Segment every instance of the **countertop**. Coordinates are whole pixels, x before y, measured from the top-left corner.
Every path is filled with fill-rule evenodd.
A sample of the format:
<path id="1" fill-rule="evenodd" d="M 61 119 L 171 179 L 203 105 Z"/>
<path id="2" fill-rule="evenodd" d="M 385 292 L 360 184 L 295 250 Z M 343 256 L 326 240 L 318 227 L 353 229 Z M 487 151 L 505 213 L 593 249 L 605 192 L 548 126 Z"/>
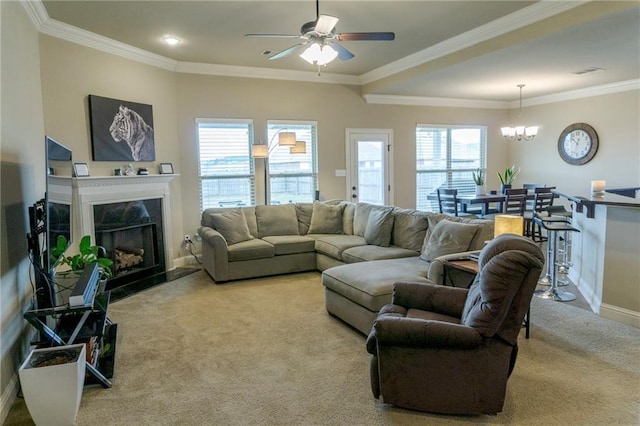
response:
<path id="1" fill-rule="evenodd" d="M 615 191 L 615 189 L 608 189 L 603 193 L 597 194 L 586 191 L 582 193 L 572 194 L 568 194 L 560 190 L 552 190 L 552 192 L 558 195 L 576 203 L 576 211 L 581 212 L 583 207 L 587 207 L 587 217 L 592 218 L 593 216 L 596 205 L 607 205 L 619 207 L 640 208 L 640 198 L 634 198 L 608 192 L 606 191 Z"/>

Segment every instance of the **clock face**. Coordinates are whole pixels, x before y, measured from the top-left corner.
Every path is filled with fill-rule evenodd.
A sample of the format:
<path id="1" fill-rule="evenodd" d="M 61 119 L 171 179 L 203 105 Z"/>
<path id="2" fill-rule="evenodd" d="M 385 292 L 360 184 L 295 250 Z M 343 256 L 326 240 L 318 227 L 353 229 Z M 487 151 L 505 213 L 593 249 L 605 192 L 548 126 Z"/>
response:
<path id="1" fill-rule="evenodd" d="M 561 157 L 565 162 L 575 165 L 581 165 L 586 163 L 594 157 L 597 151 L 599 142 L 597 134 L 591 126 L 585 123 L 576 123 L 569 126 L 563 130 L 558 141 L 558 150 Z"/>

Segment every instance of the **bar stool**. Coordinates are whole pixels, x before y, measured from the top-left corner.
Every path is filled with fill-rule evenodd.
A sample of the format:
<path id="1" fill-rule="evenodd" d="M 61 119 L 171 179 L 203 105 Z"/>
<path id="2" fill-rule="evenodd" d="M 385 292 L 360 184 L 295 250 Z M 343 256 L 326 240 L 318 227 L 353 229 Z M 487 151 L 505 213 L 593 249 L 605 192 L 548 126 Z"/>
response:
<path id="1" fill-rule="evenodd" d="M 576 295 L 570 292 L 558 289 L 558 278 L 556 273 L 556 269 L 558 265 L 557 258 L 557 244 L 560 237 L 560 233 L 565 232 L 580 232 L 578 229 L 574 228 L 567 221 L 560 219 L 537 215 L 533 218 L 537 225 L 543 228 L 547 231 L 548 240 L 547 261 L 547 269 L 549 276 L 550 285 L 548 289 L 544 290 L 537 290 L 533 293 L 538 297 L 545 299 L 564 302 L 571 301 L 576 299 Z"/>
<path id="2" fill-rule="evenodd" d="M 546 286 L 550 286 L 552 283 L 552 270 L 554 270 L 555 262 L 555 256 L 557 256 L 557 249 L 552 258 L 550 253 L 552 246 L 551 242 L 547 238 L 547 258 L 545 276 L 538 281 L 538 285 Z M 543 221 L 547 223 L 556 223 L 569 224 L 569 222 L 564 218 L 548 216 L 544 215 L 539 212 L 534 212 L 532 218 L 532 226 L 536 225 L 540 230 L 544 227 L 535 222 L 536 218 L 539 222 Z M 568 285 L 568 283 L 562 283 L 558 282 L 558 286 Z M 554 259 L 554 261 L 549 261 L 549 259 Z"/>
<path id="3" fill-rule="evenodd" d="M 571 242 L 572 240 L 570 231 L 563 231 L 560 235 L 557 251 L 558 259 L 557 258 L 558 274 L 559 274 L 558 281 L 558 286 L 565 286 L 569 284 L 567 277 L 569 269 L 572 265 L 570 258 Z M 551 206 L 546 209 L 547 214 L 553 217 L 561 218 L 569 223 L 572 223 L 572 212 L 566 210 L 564 206 L 559 205 L 557 206 Z"/>

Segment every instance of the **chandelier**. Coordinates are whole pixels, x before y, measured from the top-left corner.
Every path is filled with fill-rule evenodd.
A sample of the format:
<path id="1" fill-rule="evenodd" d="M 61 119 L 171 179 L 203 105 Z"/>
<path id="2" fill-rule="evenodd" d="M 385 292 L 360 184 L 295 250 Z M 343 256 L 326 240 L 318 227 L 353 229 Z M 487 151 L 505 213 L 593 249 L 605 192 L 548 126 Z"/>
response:
<path id="1" fill-rule="evenodd" d="M 528 141 L 534 139 L 537 134 L 539 126 L 524 126 L 520 125 L 515 127 L 502 127 L 501 130 L 502 136 L 509 140 Z M 516 86 L 520 88 L 519 108 L 518 119 L 522 118 L 521 117 L 522 107 L 522 90 L 525 85 L 524 84 L 520 84 Z"/>

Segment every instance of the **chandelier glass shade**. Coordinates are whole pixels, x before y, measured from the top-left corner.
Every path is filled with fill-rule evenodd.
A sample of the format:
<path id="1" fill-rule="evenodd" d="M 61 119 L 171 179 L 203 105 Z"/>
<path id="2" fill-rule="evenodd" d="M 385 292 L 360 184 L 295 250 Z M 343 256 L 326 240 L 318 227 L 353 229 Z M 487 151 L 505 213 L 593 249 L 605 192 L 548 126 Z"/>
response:
<path id="1" fill-rule="evenodd" d="M 524 126 L 520 125 L 513 127 L 502 127 L 501 130 L 502 136 L 509 140 L 526 141 L 531 140 L 535 138 L 538 132 L 539 126 Z M 525 85 L 523 84 L 519 84 L 520 93 L 519 108 L 518 119 L 520 119 L 522 110 L 522 90 Z"/>

